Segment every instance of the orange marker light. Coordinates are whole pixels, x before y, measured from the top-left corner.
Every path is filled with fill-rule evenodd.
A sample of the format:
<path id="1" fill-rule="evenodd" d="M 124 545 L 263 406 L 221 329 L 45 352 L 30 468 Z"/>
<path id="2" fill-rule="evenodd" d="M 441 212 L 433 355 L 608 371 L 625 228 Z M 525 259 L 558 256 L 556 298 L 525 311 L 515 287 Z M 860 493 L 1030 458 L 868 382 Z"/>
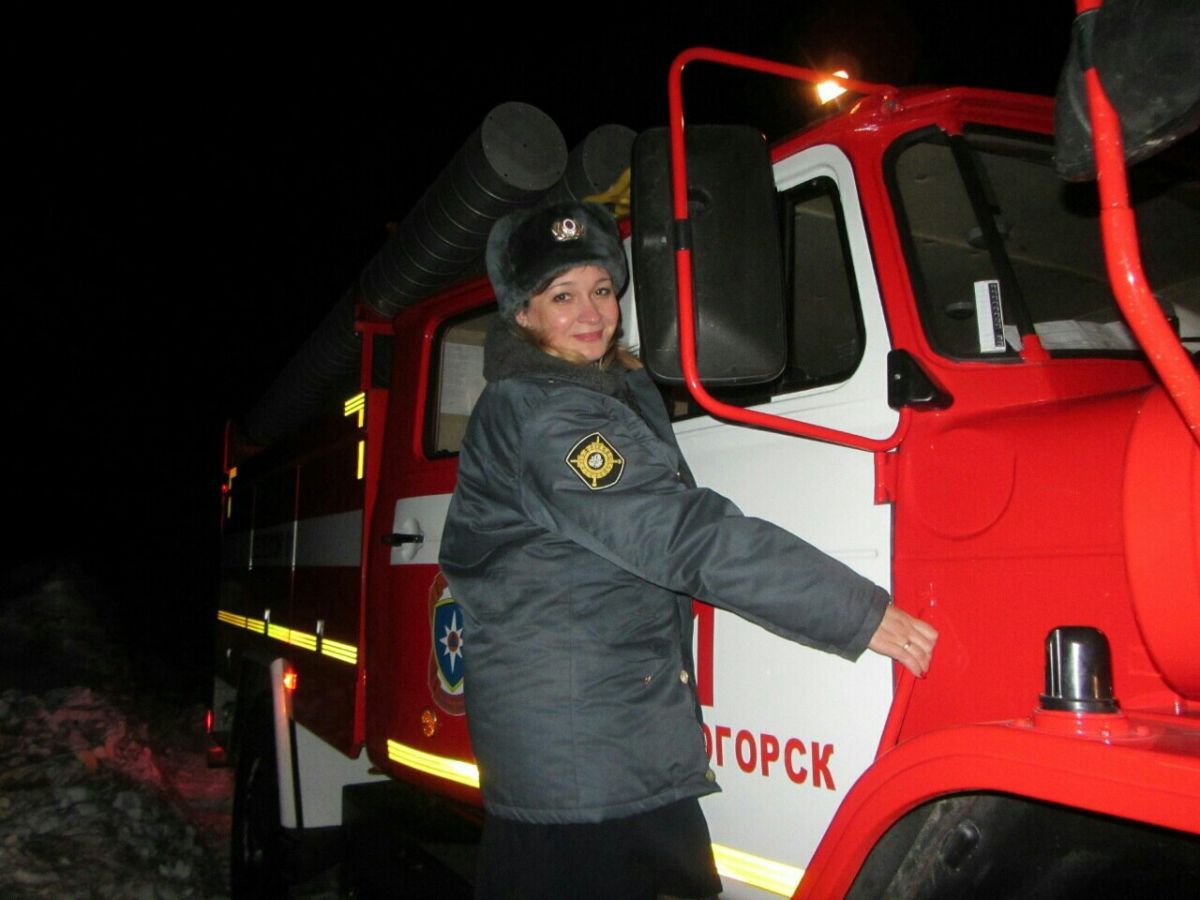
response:
<path id="1" fill-rule="evenodd" d="M 297 687 L 298 681 L 298 673 L 294 670 L 287 670 L 283 675 L 283 687 L 290 692 L 294 693 Z"/>
<path id="2" fill-rule="evenodd" d="M 427 738 L 431 737 L 436 733 L 438 726 L 438 721 L 436 713 L 432 710 L 427 708 L 422 711 L 420 718 L 421 718 L 422 734 Z"/>

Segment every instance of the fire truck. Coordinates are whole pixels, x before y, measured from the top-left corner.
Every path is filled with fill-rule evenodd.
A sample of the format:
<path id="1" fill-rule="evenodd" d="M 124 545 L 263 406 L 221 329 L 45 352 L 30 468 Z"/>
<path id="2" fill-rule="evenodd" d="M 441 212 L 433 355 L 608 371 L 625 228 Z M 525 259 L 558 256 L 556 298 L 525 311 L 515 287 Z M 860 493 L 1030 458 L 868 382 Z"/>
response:
<path id="1" fill-rule="evenodd" d="M 851 663 L 786 642 L 720 609 L 694 604 L 696 684 L 710 764 L 723 791 L 703 800 L 727 897 L 1186 896 L 1200 883 L 1200 389 L 1200 184 L 1177 159 L 1123 166 L 1128 155 L 1085 41 L 1077 79 L 1060 90 L 1090 106 L 1101 185 L 1060 179 L 1051 99 L 969 88 L 900 89 L 840 78 L 854 102 L 768 148 L 755 130 L 685 123 L 681 75 L 687 65 L 731 66 L 815 83 L 817 72 L 711 50 L 685 51 L 671 69 L 671 127 L 632 140 L 632 213 L 622 224 L 635 275 L 622 303 L 624 337 L 659 381 L 696 480 L 811 542 L 891 591 L 896 603 L 941 632 L 931 671 L 920 680 L 873 653 Z M 233 849 L 235 896 L 280 896 L 305 865 L 338 854 L 351 877 L 369 886 L 396 853 L 396 822 L 478 822 L 480 798 L 463 705 L 472 640 L 436 560 L 464 427 L 482 384 L 482 343 L 497 314 L 477 261 L 491 221 L 540 197 L 597 194 L 628 162 L 632 134 L 616 125 L 600 129 L 570 155 L 552 121 L 530 106 L 507 104 L 489 114 L 253 413 L 227 432 L 212 759 L 237 764 Z M 1093 144 L 1083 141 L 1079 166 L 1091 172 Z M 1135 214 L 1145 259 L 1128 240 Z"/>

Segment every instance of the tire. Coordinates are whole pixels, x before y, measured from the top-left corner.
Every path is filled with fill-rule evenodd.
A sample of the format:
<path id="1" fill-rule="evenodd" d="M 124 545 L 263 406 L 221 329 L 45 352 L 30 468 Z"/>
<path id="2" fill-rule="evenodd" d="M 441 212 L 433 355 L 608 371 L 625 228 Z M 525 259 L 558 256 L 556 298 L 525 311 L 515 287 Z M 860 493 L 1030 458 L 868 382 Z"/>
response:
<path id="1" fill-rule="evenodd" d="M 234 900 L 277 900 L 288 897 L 286 837 L 280 824 L 277 767 L 272 716 L 269 704 L 261 707 L 248 723 L 237 765 L 231 839 L 231 893 Z"/>

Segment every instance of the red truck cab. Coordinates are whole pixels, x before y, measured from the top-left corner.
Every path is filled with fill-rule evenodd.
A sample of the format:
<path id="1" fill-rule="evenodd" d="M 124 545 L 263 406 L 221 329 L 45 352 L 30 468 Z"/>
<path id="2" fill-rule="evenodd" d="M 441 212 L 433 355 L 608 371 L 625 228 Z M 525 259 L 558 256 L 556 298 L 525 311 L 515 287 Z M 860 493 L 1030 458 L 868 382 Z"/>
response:
<path id="1" fill-rule="evenodd" d="M 753 295 L 698 298 L 700 329 L 732 307 L 750 308 L 746 321 L 782 321 L 782 366 L 769 379 L 712 389 L 721 402 L 846 436 L 818 441 L 710 417 L 681 384 L 663 386 L 681 445 L 699 481 L 810 541 L 891 590 L 898 605 L 936 625 L 941 637 L 929 676 L 918 681 L 871 654 L 852 664 L 785 642 L 727 613 L 697 604 L 697 685 L 711 765 L 724 792 L 703 801 L 728 896 L 944 896 L 1091 892 L 1171 896 L 1200 876 L 1200 592 L 1200 453 L 1121 316 L 1107 281 L 1094 186 L 1062 184 L 1053 169 L 1051 100 L 992 91 L 930 88 L 875 94 L 772 147 L 771 231 L 778 234 L 783 292 L 779 311 Z M 482 381 L 482 338 L 496 317 L 488 283 L 478 278 L 411 305 L 390 320 L 361 316 L 365 343 L 391 343 L 390 382 L 378 385 L 367 353 L 358 394 L 290 439 L 229 460 L 216 702 L 218 733 L 272 729 L 258 757 L 270 756 L 282 808 L 265 817 L 292 831 L 340 825 L 339 789 L 387 775 L 456 804 L 479 805 L 478 784 L 462 708 L 470 641 L 436 561 L 461 438 Z M 1167 164 L 1134 171 L 1132 190 L 1157 298 L 1192 354 L 1200 348 L 1200 220 L 1194 178 Z M 634 349 L 658 348 L 661 328 L 646 323 L 675 313 L 666 289 L 638 270 L 652 233 L 629 232 L 635 284 L 622 301 L 625 338 Z M 756 256 L 745 238 L 724 234 L 719 269 Z M 281 687 L 286 671 L 298 675 L 294 694 Z M 255 797 L 242 783 L 243 809 Z"/>

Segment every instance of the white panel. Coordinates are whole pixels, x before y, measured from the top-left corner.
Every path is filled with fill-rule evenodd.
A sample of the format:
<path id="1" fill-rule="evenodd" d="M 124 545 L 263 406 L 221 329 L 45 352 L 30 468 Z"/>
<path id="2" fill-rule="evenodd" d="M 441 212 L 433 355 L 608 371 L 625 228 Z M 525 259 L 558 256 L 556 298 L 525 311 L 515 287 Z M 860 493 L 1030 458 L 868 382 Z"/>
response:
<path id="1" fill-rule="evenodd" d="M 251 533 L 251 553 L 250 568 L 261 567 L 286 567 L 292 565 L 295 534 L 295 522 L 290 522 L 263 528 L 255 528 Z"/>
<path id="2" fill-rule="evenodd" d="M 274 659 L 269 667 L 272 699 L 272 719 L 275 748 L 276 771 L 279 800 L 280 824 L 285 828 L 294 828 L 298 825 L 296 800 L 292 775 L 292 766 L 287 762 L 291 759 L 290 698 L 283 684 L 285 661 L 281 658 Z"/>
<path id="3" fill-rule="evenodd" d="M 804 868 L 854 780 L 872 763 L 892 697 L 891 662 L 867 651 L 855 664 L 787 642 L 728 613 L 717 612 L 713 627 L 713 706 L 704 709 L 704 721 L 717 743 L 716 728 L 728 729 L 719 765 L 714 751 L 711 764 L 724 791 L 703 801 L 715 842 L 787 865 Z M 891 587 L 891 508 L 874 504 L 874 461 L 872 453 L 701 419 L 679 423 L 678 438 L 699 483 L 729 496 L 747 514 L 765 518 L 793 532 L 884 587 Z M 851 378 L 842 383 L 783 396 L 758 409 L 874 438 L 888 437 L 896 426 L 897 414 L 886 406 L 886 356 L 890 347 L 849 161 L 835 148 L 822 145 L 778 165 L 776 172 L 782 190 L 821 175 L 835 179 L 841 194 L 867 337 L 863 360 Z M 759 897 L 762 893 L 726 878 L 726 898 Z M 780 758 L 763 767 L 763 755 L 777 752 Z M 803 768 L 803 784 L 788 776 L 787 761 L 798 779 Z M 747 773 L 740 763 L 750 762 L 752 746 L 754 767 Z"/>
<path id="4" fill-rule="evenodd" d="M 389 777 L 373 769 L 366 754 L 361 752 L 357 758 L 351 759 L 327 743 L 297 722 L 295 726 L 296 745 L 300 772 L 300 794 L 305 828 L 342 825 L 342 788 L 347 785 L 384 780 Z"/>
<path id="5" fill-rule="evenodd" d="M 361 559 L 362 510 L 345 512 L 304 519 L 297 523 L 295 560 L 297 566 L 318 567 L 359 567 Z"/>
<path id="6" fill-rule="evenodd" d="M 410 564 L 437 565 L 441 540 L 451 494 L 440 494 L 401 498 L 396 503 L 393 518 L 393 533 L 424 535 L 421 544 L 403 544 L 392 548 L 390 561 L 392 565 Z"/>
<path id="7" fill-rule="evenodd" d="M 640 340 L 636 312 L 636 294 L 633 280 L 631 276 L 626 291 L 620 298 L 621 320 L 621 334 L 620 343 L 629 349 L 634 355 L 639 355 L 640 347 Z M 623 241 L 623 248 L 625 252 L 630 272 L 633 271 L 631 252 L 632 236 Z"/>

